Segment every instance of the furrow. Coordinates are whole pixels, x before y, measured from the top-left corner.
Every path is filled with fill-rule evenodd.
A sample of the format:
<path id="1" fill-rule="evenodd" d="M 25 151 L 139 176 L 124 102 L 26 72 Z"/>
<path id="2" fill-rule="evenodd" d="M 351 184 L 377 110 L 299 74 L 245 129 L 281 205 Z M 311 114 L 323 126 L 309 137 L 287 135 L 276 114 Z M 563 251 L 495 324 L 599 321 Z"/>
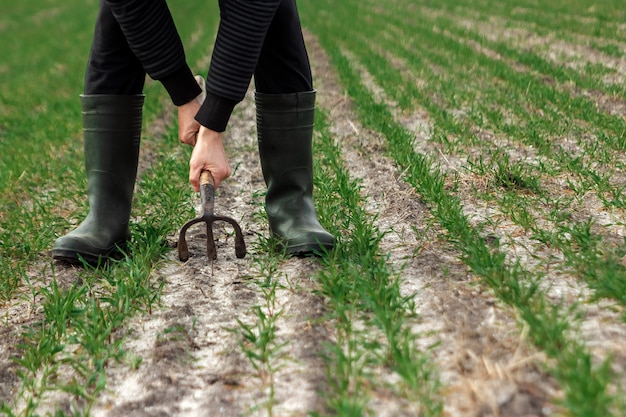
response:
<path id="1" fill-rule="evenodd" d="M 472 226 L 480 230 L 482 235 L 497 241 L 510 264 L 518 262 L 527 270 L 541 275 L 541 287 L 554 303 L 565 302 L 565 308 L 581 303 L 580 310 L 583 316 L 579 331 L 582 338 L 591 350 L 598 363 L 614 356 L 613 368 L 622 387 L 626 381 L 625 355 L 621 349 L 610 350 L 602 343 L 608 337 L 622 341 L 611 345 L 615 348 L 625 342 L 626 328 L 622 321 L 624 306 L 620 291 L 612 295 L 602 292 L 602 296 L 615 297 L 618 301 L 590 302 L 594 293 L 587 287 L 598 288 L 598 282 L 580 282 L 579 273 L 567 266 L 567 262 L 581 262 L 581 268 L 589 267 L 588 258 L 580 261 L 573 259 L 570 253 L 564 255 L 560 248 L 548 245 L 541 241 L 528 229 L 516 224 L 504 202 L 497 197 L 487 200 L 476 194 L 476 180 L 484 183 L 481 179 L 465 174 L 468 160 L 463 156 L 432 151 L 432 143 L 417 130 L 414 150 L 434 160 L 440 157 L 444 175 L 455 180 L 450 186 L 461 199 L 464 214 Z M 536 223 L 532 230 L 553 230 L 555 234 L 559 233 L 558 224 L 554 225 L 550 213 L 558 208 L 551 203 L 566 196 L 550 194 L 537 199 L 527 195 L 520 204 L 528 208 Z M 576 217 L 581 219 L 592 218 L 599 225 L 594 232 L 602 236 L 612 233 L 624 237 L 624 226 L 615 222 L 624 217 L 619 213 L 613 213 L 613 221 L 604 219 L 603 213 L 610 218 L 610 212 L 597 212 L 598 205 L 586 198 L 584 207 L 569 208 Z M 375 84 L 373 77 L 349 53 L 343 52 L 351 61 L 351 66 L 359 71 L 361 80 L 371 92 L 373 98 L 382 102 L 392 112 L 397 123 L 412 131 L 412 126 L 402 124 L 406 117 L 385 95 L 385 91 Z M 503 146 L 502 144 L 488 141 L 484 144 L 485 149 L 476 148 L 468 154 L 486 153 L 486 149 Z M 423 120 L 417 125 L 430 125 L 432 121 L 425 119 L 421 111 L 415 115 Z M 480 194 L 494 193 L 488 189 Z M 493 200 L 497 202 L 498 206 L 493 206 Z M 604 281 L 607 286 L 611 281 Z"/>
<path id="2" fill-rule="evenodd" d="M 568 381 L 566 394 L 569 402 L 575 399 L 578 394 L 566 375 L 574 369 L 567 370 L 561 366 L 574 361 L 584 360 L 588 356 L 582 345 L 573 344 L 570 351 L 555 353 L 553 342 L 546 343 L 541 334 L 546 331 L 551 332 L 548 328 L 559 329 L 559 337 L 572 342 L 564 333 L 567 326 L 563 327 L 566 319 L 559 310 L 549 307 L 536 285 L 537 277 L 533 278 L 518 265 L 503 266 L 503 252 L 485 247 L 485 243 L 467 223 L 467 219 L 462 214 L 460 201 L 443 189 L 443 179 L 430 169 L 430 162 L 406 150 L 411 146 L 411 139 L 404 130 L 391 121 L 389 111 L 379 104 L 374 102 L 345 57 L 343 57 L 334 43 L 324 37 L 323 44 L 329 49 L 335 65 L 339 70 L 344 84 L 357 104 L 361 118 L 366 118 L 368 125 L 384 133 L 388 140 L 391 152 L 397 161 L 409 171 L 411 181 L 434 207 L 436 215 L 442 223 L 452 234 L 451 239 L 464 253 L 464 260 L 493 287 L 499 297 L 517 307 L 524 318 L 530 325 L 530 338 L 561 364 L 551 370 L 563 382 Z M 593 409 L 612 407 L 613 400 L 606 393 L 605 378 L 606 370 L 603 366 L 598 369 L 587 368 L 590 376 L 599 373 L 590 380 L 585 378 L 585 384 L 592 380 L 598 395 Z M 546 315 L 552 317 L 552 321 L 537 319 Z M 521 275 L 527 275 L 526 283 L 519 280 Z M 573 403 L 567 403 L 571 412 L 575 409 Z M 587 403 L 577 403 L 587 408 L 593 407 Z M 580 409 L 576 408 L 578 413 L 585 413 Z"/>
<path id="3" fill-rule="evenodd" d="M 402 272 L 401 288 L 404 294 L 413 294 L 419 319 L 412 323 L 412 329 L 422 335 L 420 345 L 421 349 L 431 349 L 446 388 L 444 413 L 452 415 L 471 415 L 481 410 L 501 407 L 507 401 L 517 397 L 522 407 L 531 407 L 532 402 L 543 403 L 546 398 L 554 394 L 555 387 L 548 384 L 537 384 L 538 391 L 530 392 L 526 388 L 541 379 L 540 358 L 524 339 L 510 310 L 503 306 L 481 286 L 459 259 L 461 255 L 441 237 L 445 232 L 433 222 L 432 216 L 411 187 L 403 181 L 402 171 L 386 155 L 386 146 L 380 136 L 359 124 L 351 104 L 342 100 L 335 73 L 328 66 L 328 58 L 315 46 L 312 59 L 318 80 L 326 87 L 320 93 L 321 105 L 328 109 L 330 119 L 334 121 L 332 131 L 341 147 L 348 167 L 363 166 L 369 168 L 364 172 L 350 171 L 363 180 L 363 194 L 368 196 L 369 210 L 377 214 L 377 225 L 386 234 L 380 247 L 390 255 L 389 261 Z M 383 94 L 381 90 L 373 88 L 373 95 Z M 309 37 L 308 44 L 316 46 L 316 41 Z M 428 124 L 429 120 L 421 118 L 419 124 Z M 523 366 L 514 365 L 518 360 L 524 362 Z"/>
<path id="4" fill-rule="evenodd" d="M 142 359 L 129 379 L 127 369 L 120 367 L 111 372 L 110 390 L 100 398 L 92 415 L 127 414 L 140 409 L 152 409 L 163 413 L 190 416 L 212 415 L 215 410 L 224 415 L 238 415 L 273 406 L 276 412 L 303 416 L 318 409 L 317 391 L 323 387 L 323 375 L 319 350 L 328 336 L 328 329 L 318 320 L 324 309 L 322 301 L 313 294 L 314 284 L 311 277 L 317 267 L 314 262 L 298 260 L 282 261 L 272 277 L 279 284 L 272 307 L 283 312 L 276 324 L 279 344 L 286 343 L 281 356 L 273 357 L 272 388 L 249 360 L 241 340 L 241 325 L 256 326 L 258 318 L 254 313 L 255 306 L 266 306 L 268 299 L 258 284 L 267 278 L 259 267 L 263 258 L 276 257 L 258 241 L 268 234 L 261 209 L 264 186 L 257 155 L 254 101 L 250 93 L 234 113 L 227 137 L 226 147 L 236 168 L 233 176 L 221 186 L 216 196 L 216 212 L 236 218 L 245 232 L 249 254 L 243 261 L 235 258 L 232 237 L 229 231 L 219 227 L 214 229 L 219 259 L 213 263 L 206 258 L 206 236 L 201 227 L 189 229 L 187 239 L 193 257 L 183 265 L 175 260 L 175 251 L 171 251 L 169 265 L 158 272 L 166 281 L 159 310 L 134 320 L 126 347 L 133 356 Z M 269 393 L 271 387 L 275 392 L 270 400 Z M 170 236 L 171 242 L 176 243 L 176 236 Z"/>

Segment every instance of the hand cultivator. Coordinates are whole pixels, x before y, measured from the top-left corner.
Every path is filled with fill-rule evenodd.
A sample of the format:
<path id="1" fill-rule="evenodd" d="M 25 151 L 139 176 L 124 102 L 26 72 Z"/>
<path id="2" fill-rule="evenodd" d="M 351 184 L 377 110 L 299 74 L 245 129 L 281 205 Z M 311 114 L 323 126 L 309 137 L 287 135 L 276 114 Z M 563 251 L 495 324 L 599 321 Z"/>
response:
<path id="1" fill-rule="evenodd" d="M 243 258 L 246 254 L 246 249 L 241 228 L 235 220 L 229 217 L 214 215 L 214 200 L 215 188 L 213 178 L 209 171 L 203 171 L 200 178 L 200 191 L 203 210 L 202 215 L 185 223 L 180 231 L 178 243 L 178 248 L 179 258 L 182 262 L 188 260 L 189 254 L 187 243 L 185 238 L 185 234 L 188 228 L 197 223 L 206 222 L 207 248 L 207 254 L 210 260 L 215 260 L 217 257 L 217 253 L 213 235 L 212 225 L 216 221 L 225 221 L 233 226 L 235 233 L 235 252 L 237 258 Z"/>

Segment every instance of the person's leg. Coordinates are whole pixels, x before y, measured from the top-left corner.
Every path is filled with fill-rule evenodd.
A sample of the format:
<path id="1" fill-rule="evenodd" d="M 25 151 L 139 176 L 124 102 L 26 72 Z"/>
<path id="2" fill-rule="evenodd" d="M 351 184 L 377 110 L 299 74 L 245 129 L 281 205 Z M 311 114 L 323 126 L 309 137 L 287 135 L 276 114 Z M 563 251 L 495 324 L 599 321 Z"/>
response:
<path id="1" fill-rule="evenodd" d="M 262 170 L 267 187 L 266 208 L 271 233 L 278 238 L 287 253 L 300 256 L 316 254 L 331 249 L 334 245 L 334 237 L 319 224 L 312 196 L 313 186 L 312 143 L 315 107 L 315 92 L 312 87 L 311 71 L 294 0 L 283 0 L 269 28 L 255 74 L 258 141 Z"/>
<path id="2" fill-rule="evenodd" d="M 313 90 L 313 84 L 309 60 L 304 41 L 298 12 L 294 0 L 283 0 L 278 8 L 268 29 L 254 75 L 256 92 L 267 94 L 293 93 Z"/>
<path id="3" fill-rule="evenodd" d="M 146 74 L 139 60 L 131 50 L 121 29 L 106 3 L 101 0 L 99 11 L 95 26 L 93 39 L 85 76 L 84 95 L 104 94 L 123 95 L 136 95 L 142 93 Z"/>
<path id="4" fill-rule="evenodd" d="M 99 12 L 93 43 L 85 79 L 85 94 L 81 96 L 83 124 L 85 168 L 88 180 L 87 192 L 90 209 L 86 219 L 73 231 L 56 240 L 51 253 L 54 258 L 78 264 L 83 260 L 91 264 L 97 264 L 112 255 L 117 248 L 124 245 L 129 236 L 129 223 L 132 197 L 137 170 L 142 117 L 142 108 L 144 97 L 141 93 L 146 74 L 130 50 L 116 22 L 103 1 Z"/>

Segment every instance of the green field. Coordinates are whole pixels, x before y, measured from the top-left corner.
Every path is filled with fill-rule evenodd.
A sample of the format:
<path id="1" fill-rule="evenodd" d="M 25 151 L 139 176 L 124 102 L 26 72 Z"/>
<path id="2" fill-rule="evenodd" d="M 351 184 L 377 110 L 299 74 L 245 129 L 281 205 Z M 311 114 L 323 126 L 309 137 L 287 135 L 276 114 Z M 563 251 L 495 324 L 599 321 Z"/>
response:
<path id="1" fill-rule="evenodd" d="M 0 304 L 2 308 L 0 398 L 5 415 L 106 415 L 103 397 L 118 395 L 112 380 L 139 375 L 159 360 L 132 349 L 138 321 L 164 316 L 167 324 L 158 334 L 154 346 L 182 346 L 170 384 L 206 366 L 201 359 L 208 357 L 229 369 L 223 394 L 241 407 L 234 415 L 441 416 L 625 416 L 626 337 L 626 9 L 616 0 L 521 1 L 298 0 L 318 93 L 315 151 L 316 202 L 322 223 L 339 238 L 337 250 L 316 260 L 289 260 L 273 250 L 261 204 L 264 190 L 254 162 L 253 106 L 248 97 L 235 113 L 226 146 L 236 173 L 223 185 L 223 195 L 249 231 L 251 255 L 236 264 L 238 282 L 250 297 L 225 308 L 215 329 L 226 340 L 219 354 L 203 350 L 202 315 L 167 322 L 179 276 L 201 279 L 204 270 L 177 263 L 170 243 L 179 226 L 194 216 L 194 196 L 186 181 L 190 149 L 178 143 L 172 106 L 159 82 L 147 81 L 141 173 L 136 189 L 129 255 L 104 270 L 74 270 L 52 262 L 47 253 L 55 238 L 73 227 L 86 213 L 79 100 L 97 2 L 10 2 L 1 0 L 0 43 L 3 57 L 0 64 Z M 217 2 L 170 1 L 193 70 L 205 75 L 218 21 Z M 310 379 L 316 405 L 291 406 L 289 386 Z M 228 345 L 243 364 L 231 371 L 227 362 Z M 312 345 L 301 343 L 302 328 L 320 336 Z M 225 261 L 210 274 L 228 280 Z M 316 311 L 293 307 L 304 300 Z"/>

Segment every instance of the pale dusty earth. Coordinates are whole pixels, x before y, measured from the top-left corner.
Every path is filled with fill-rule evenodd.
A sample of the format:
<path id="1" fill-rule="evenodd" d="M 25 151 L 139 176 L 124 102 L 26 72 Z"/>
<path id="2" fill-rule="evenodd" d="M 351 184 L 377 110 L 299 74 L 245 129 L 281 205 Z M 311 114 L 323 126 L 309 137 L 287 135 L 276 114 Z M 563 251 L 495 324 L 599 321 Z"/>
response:
<path id="1" fill-rule="evenodd" d="M 420 342 L 424 348 L 438 342 L 430 353 L 444 384 L 444 416 L 492 416 L 525 417 L 559 414 L 549 400 L 561 396 L 559 388 L 542 366 L 546 358 L 526 343 L 525 329 L 512 311 L 501 304 L 458 259 L 459 255 L 442 237 L 444 231 L 432 223 L 427 206 L 402 178 L 402 173 L 382 151 L 384 139 L 360 126 L 349 99 L 343 92 L 327 59 L 314 38 L 306 35 L 318 92 L 318 106 L 329 114 L 329 121 L 351 175 L 362 180 L 362 195 L 367 197 L 367 209 L 378 214 L 377 226 L 386 233 L 381 249 L 389 254 L 389 263 L 402 271 L 402 289 L 405 294 L 415 293 L 417 313 L 413 328 L 423 334 Z M 160 306 L 151 313 L 130 318 L 124 349 L 143 360 L 137 369 L 111 364 L 107 373 L 107 387 L 90 412 L 94 416 L 219 416 L 266 415 L 261 406 L 268 398 L 268 386 L 262 384 L 239 347 L 237 336 L 227 329 L 237 328 L 237 319 L 251 324 L 254 318 L 250 307 L 264 303 L 259 290 L 247 277 L 258 273 L 253 260 L 257 236 L 267 234 L 255 193 L 264 189 L 256 148 L 255 113 L 251 91 L 234 113 L 227 135 L 227 148 L 233 164 L 238 166 L 234 175 L 222 185 L 216 198 L 216 212 L 236 218 L 242 226 L 251 255 L 243 259 L 235 258 L 232 240 L 223 231 L 217 232 L 218 261 L 207 261 L 202 229 L 190 229 L 189 239 L 192 258 L 186 263 L 179 262 L 173 249 L 168 256 L 171 262 L 157 272 L 157 278 L 166 280 Z M 315 259 L 292 258 L 281 263 L 278 275 L 284 287 L 277 292 L 277 307 L 285 310 L 278 324 L 278 339 L 287 342 L 287 358 L 275 375 L 275 416 L 304 416 L 313 411 L 324 412 L 323 393 L 327 390 L 324 364 L 319 354 L 324 344 L 334 339 L 333 323 L 324 320 L 325 300 L 316 294 L 313 276 L 320 267 Z M 19 353 L 16 348 L 20 325 L 31 323 L 38 313 L 17 302 L 2 313 L 7 319 L 0 329 L 0 399 L 7 400 L 19 389 L 15 364 L 7 358 Z M 616 344 L 626 341 L 626 330 L 621 323 L 599 329 L 598 322 L 617 322 L 609 310 L 590 305 L 582 336 L 600 351 L 607 337 Z M 411 409 L 396 398 L 381 395 L 370 405 L 376 416 L 412 416 Z M 414 130 L 424 153 L 438 153 L 428 142 L 428 118 L 420 113 L 403 117 L 405 124 Z M 52 393 L 40 411 L 71 410 L 71 396 Z M 504 239 L 509 238 L 512 254 L 520 257 L 524 241 L 515 242 L 516 230 L 505 226 L 493 232 Z M 469 217 L 486 217 L 491 209 L 469 199 L 463 200 Z M 77 270 L 58 264 L 56 272 L 60 284 L 69 285 L 77 279 Z M 580 294 L 575 282 L 566 279 L 553 290 L 560 294 Z M 444 168 L 453 169 L 462 162 L 443 156 Z M 626 357 L 619 354 L 615 362 L 622 372 Z M 166 337 L 167 330 L 176 328 L 178 337 Z M 174 248 L 177 237 L 173 235 L 167 238 Z M 144 152 L 144 165 L 154 157 Z"/>

